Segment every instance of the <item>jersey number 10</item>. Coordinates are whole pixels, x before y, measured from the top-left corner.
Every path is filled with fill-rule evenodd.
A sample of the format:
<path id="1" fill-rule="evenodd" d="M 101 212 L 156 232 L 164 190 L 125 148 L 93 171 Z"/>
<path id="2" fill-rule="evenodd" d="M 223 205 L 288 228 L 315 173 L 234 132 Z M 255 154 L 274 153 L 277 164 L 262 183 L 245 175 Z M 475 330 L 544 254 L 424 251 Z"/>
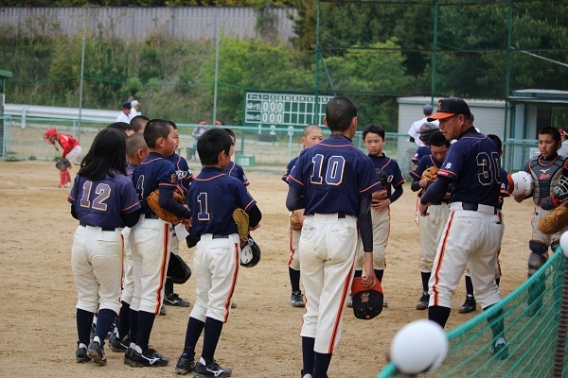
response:
<path id="1" fill-rule="evenodd" d="M 322 185 L 324 181 L 328 185 L 336 186 L 342 184 L 345 165 L 345 158 L 342 156 L 331 155 L 327 161 L 327 168 L 324 176 L 322 176 L 322 169 L 324 161 L 324 155 L 316 154 L 312 159 L 312 172 L 310 178 L 310 182 L 315 185 Z"/>

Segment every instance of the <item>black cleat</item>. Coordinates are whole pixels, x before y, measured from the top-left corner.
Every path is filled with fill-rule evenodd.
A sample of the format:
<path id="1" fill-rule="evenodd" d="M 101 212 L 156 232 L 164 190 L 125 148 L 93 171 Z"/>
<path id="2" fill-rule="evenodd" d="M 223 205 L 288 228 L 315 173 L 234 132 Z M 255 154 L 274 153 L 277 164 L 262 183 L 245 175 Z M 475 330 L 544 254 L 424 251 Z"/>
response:
<path id="1" fill-rule="evenodd" d="M 79 363 L 85 363 L 91 361 L 91 359 L 87 354 L 87 347 L 83 344 L 79 344 L 78 342 L 78 346 L 76 352 L 76 362 Z"/>
<path id="2" fill-rule="evenodd" d="M 462 314 L 466 314 L 471 312 L 476 311 L 476 301 L 474 297 L 467 297 L 466 300 L 463 305 L 459 308 L 458 312 Z"/>
<path id="3" fill-rule="evenodd" d="M 427 292 L 423 292 L 423 293 L 416 305 L 416 309 L 419 310 L 424 310 L 428 309 L 429 303 L 429 299 L 430 297 L 428 293 Z"/>
<path id="4" fill-rule="evenodd" d="M 95 363 L 102 366 L 106 365 L 107 360 L 104 351 L 104 342 L 102 346 L 96 341 L 92 341 L 89 345 L 87 351 L 87 356 L 91 358 L 93 361 Z"/>
<path id="5" fill-rule="evenodd" d="M 164 298 L 164 304 L 174 306 L 184 307 L 188 307 L 190 306 L 190 302 L 183 299 L 179 297 L 179 295 L 175 293 L 172 293 Z"/>
<path id="6" fill-rule="evenodd" d="M 113 333 L 110 337 L 109 340 L 110 347 L 112 351 L 116 352 L 120 352 L 125 353 L 128 348 L 130 344 L 130 341 L 128 336 L 121 340 L 117 337 L 117 335 Z"/>
<path id="7" fill-rule="evenodd" d="M 169 359 L 163 356 L 153 349 L 149 349 L 142 353 L 138 353 L 135 349 L 129 348 L 131 352 L 127 363 L 126 354 L 125 357 L 125 362 L 133 367 L 148 367 L 167 366 L 169 362 Z"/>
<path id="8" fill-rule="evenodd" d="M 231 377 L 232 370 L 228 368 L 224 368 L 219 365 L 214 361 L 207 366 L 205 366 L 200 362 L 196 364 L 194 371 L 194 376 L 198 378 L 219 377 Z"/>
<path id="9" fill-rule="evenodd" d="M 178 361 L 176 365 L 175 370 L 178 375 L 185 375 L 189 373 L 189 372 L 193 372 L 196 365 L 194 360 L 192 358 L 191 360 L 182 356 L 178 359 Z"/>
<path id="10" fill-rule="evenodd" d="M 296 307 L 301 308 L 305 306 L 304 302 L 304 298 L 301 292 L 302 291 L 296 291 L 291 293 L 291 300 L 290 302 L 293 307 Z"/>

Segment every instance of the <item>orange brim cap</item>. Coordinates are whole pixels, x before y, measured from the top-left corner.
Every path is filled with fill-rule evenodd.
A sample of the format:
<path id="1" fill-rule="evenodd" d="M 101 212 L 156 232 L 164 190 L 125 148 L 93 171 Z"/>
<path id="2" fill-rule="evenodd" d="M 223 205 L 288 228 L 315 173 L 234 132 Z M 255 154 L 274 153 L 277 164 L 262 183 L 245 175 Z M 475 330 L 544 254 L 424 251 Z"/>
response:
<path id="1" fill-rule="evenodd" d="M 433 114 L 426 119 L 429 121 L 443 119 L 451 117 L 455 115 L 455 113 L 451 113 L 439 112 L 434 114 Z"/>

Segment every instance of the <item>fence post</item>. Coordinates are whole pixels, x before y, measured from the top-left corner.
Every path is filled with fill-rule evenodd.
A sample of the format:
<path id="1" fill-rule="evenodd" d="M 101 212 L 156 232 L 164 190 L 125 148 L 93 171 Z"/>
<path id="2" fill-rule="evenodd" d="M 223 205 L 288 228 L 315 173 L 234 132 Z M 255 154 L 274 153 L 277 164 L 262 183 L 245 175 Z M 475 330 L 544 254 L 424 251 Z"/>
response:
<path id="1" fill-rule="evenodd" d="M 558 378 L 563 377 L 564 360 L 565 352 L 567 330 L 568 316 L 568 263 L 565 263 L 564 272 L 564 279 L 562 287 L 562 296 L 560 312 L 558 320 L 558 329 L 556 343 L 556 349 L 554 359 L 553 377 Z"/>
<path id="2" fill-rule="evenodd" d="M 289 126 L 288 129 L 289 140 L 288 157 L 288 161 L 289 161 L 293 158 L 291 157 L 292 151 L 293 138 L 294 132 L 294 128 L 293 126 Z"/>

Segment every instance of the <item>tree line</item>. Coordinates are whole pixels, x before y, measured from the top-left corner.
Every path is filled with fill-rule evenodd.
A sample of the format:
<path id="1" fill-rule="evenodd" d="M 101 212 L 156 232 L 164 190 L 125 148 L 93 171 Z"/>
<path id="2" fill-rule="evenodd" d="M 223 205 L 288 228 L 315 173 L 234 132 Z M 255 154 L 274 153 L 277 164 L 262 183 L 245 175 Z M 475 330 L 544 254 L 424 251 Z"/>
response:
<path id="1" fill-rule="evenodd" d="M 245 40 L 224 36 L 220 42 L 217 94 L 217 116 L 232 124 L 242 124 L 243 93 L 246 89 L 308 93 L 345 94 L 355 99 L 362 110 L 359 122 L 379 122 L 390 131 L 396 131 L 397 117 L 396 98 L 402 96 L 460 96 L 472 98 L 502 99 L 516 89 L 534 88 L 568 90 L 567 70 L 568 50 L 568 3 L 550 0 L 484 1 L 439 0 L 437 9 L 434 1 L 369 2 L 321 3 L 319 45 L 316 39 L 317 1 L 288 0 L 284 1 L 258 0 L 164 1 L 139 0 L 127 2 L 129 6 L 252 6 L 262 13 L 274 6 L 295 7 L 298 15 L 294 22 L 296 36 L 289 41 Z M 127 97 L 143 98 L 151 114 L 192 122 L 211 113 L 215 74 L 215 41 L 175 41 L 166 35 L 154 34 L 141 43 L 104 39 L 98 35 L 87 36 L 84 99 L 91 108 L 116 108 Z M 14 80 L 9 83 L 8 102 L 19 100 L 47 105 L 76 106 L 78 99 L 78 78 L 80 70 L 81 42 L 78 37 L 23 35 L 7 30 L 0 34 L 2 69 L 14 71 Z M 124 6 L 125 1 L 105 1 L 97 2 L 77 0 L 48 2 L 57 6 Z M 44 1 L 18 1 L 18 5 L 47 6 Z M 10 0 L 0 0 L 0 5 L 14 5 Z"/>

